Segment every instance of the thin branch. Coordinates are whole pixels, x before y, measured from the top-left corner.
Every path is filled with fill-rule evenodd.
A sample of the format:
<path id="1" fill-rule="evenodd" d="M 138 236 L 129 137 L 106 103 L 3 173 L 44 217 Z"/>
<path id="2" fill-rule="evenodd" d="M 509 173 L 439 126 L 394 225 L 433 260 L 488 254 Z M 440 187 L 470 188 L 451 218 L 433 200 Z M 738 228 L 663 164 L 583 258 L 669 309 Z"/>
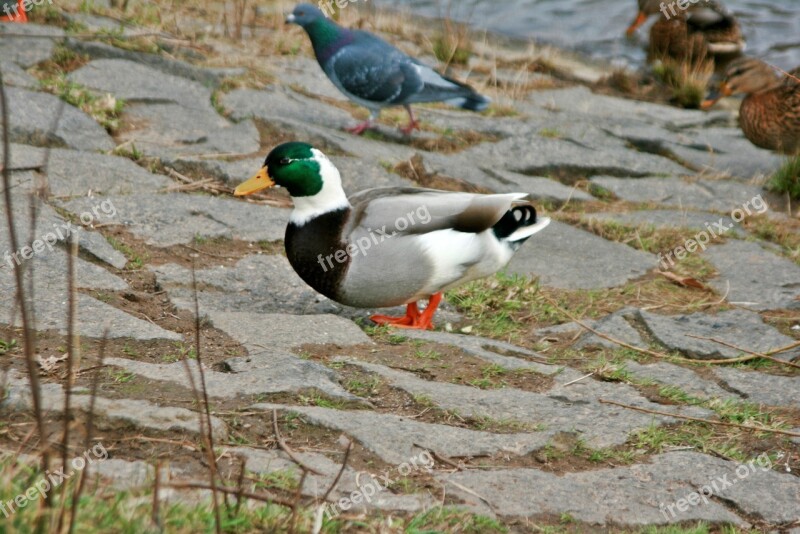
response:
<path id="1" fill-rule="evenodd" d="M 294 508 L 296 504 L 293 499 L 288 499 L 269 493 L 264 492 L 258 493 L 222 485 L 215 487 L 217 491 L 231 495 L 240 495 L 247 498 L 262 502 L 276 504 L 290 508 Z M 176 489 L 198 489 L 211 490 L 212 488 L 208 484 L 200 482 L 189 481 L 179 482 L 171 482 L 165 486 Z"/>
<path id="2" fill-rule="evenodd" d="M 72 234 L 69 238 L 69 248 L 67 256 L 67 284 L 68 298 L 67 321 L 67 348 L 66 379 L 63 416 L 64 420 L 62 442 L 62 471 L 67 472 L 68 466 L 71 413 L 71 406 L 72 390 L 74 386 L 75 375 L 74 370 L 80 366 L 80 361 L 77 351 L 78 344 L 76 340 L 77 303 L 75 266 L 78 250 L 78 241 Z M 57 532 L 62 532 L 65 520 L 68 485 L 62 485 L 61 497 L 62 501 L 57 526 Z"/>
<path id="3" fill-rule="evenodd" d="M 26 304 L 22 265 L 14 262 L 14 268 L 17 296 L 23 329 L 25 360 L 30 382 L 32 403 L 37 428 L 42 444 L 42 471 L 46 473 L 49 469 L 49 455 L 44 424 L 43 409 L 38 371 L 35 358 L 35 338 L 32 327 L 32 318 Z M 2 178 L 10 245 L 13 251 L 19 250 L 19 244 L 16 234 L 10 188 L 10 128 L 8 110 L 8 102 L 2 73 L 0 69 L 0 122 L 2 122 L 3 142 L 3 161 Z M 49 501 L 44 505 L 49 507 Z"/>
<path id="4" fill-rule="evenodd" d="M 160 495 L 161 462 L 157 461 L 155 465 L 155 477 L 153 491 L 152 509 L 151 520 L 153 524 L 159 532 L 163 531 L 163 526 L 160 517 Z"/>
<path id="5" fill-rule="evenodd" d="M 353 445 L 353 441 L 349 441 L 346 449 L 341 467 L 337 474 L 332 483 L 325 493 L 322 498 L 322 503 L 326 502 L 328 498 L 338 483 L 346 468 Z"/>
<path id="6" fill-rule="evenodd" d="M 277 411 L 273 408 L 273 428 L 279 448 L 288 455 L 290 459 L 302 468 L 309 471 L 314 474 L 321 476 L 324 476 L 324 474 L 308 466 L 298 458 L 292 449 L 286 444 L 281 435 L 279 429 L 277 417 Z"/>
<path id="7" fill-rule="evenodd" d="M 217 483 L 218 467 L 214 451 L 213 428 L 210 411 L 210 407 L 201 356 L 200 333 L 200 319 L 196 275 L 193 263 L 192 268 L 192 283 L 194 299 L 195 317 L 195 344 L 196 358 L 202 396 L 200 417 L 201 421 L 200 431 L 204 432 L 203 417 L 204 415 L 206 426 L 204 436 L 206 443 L 209 460 L 210 479 L 211 483 L 215 522 L 215 527 L 217 534 L 221 534 L 222 528 L 218 496 L 216 490 Z M 188 356 L 184 355 L 185 362 Z M 200 395 L 196 393 L 199 401 Z"/>
<path id="8" fill-rule="evenodd" d="M 749 355 L 734 359 L 710 360 L 712 362 L 732 362 L 730 361 L 741 362 L 762 358 L 776 363 L 798 368 L 800 368 L 800 364 L 795 363 L 779 359 L 767 353 L 762 353 L 749 350 L 735 345 L 720 339 L 689 334 L 687 336 L 695 339 L 711 341 L 734 349 Z M 797 342 L 780 349 L 775 349 L 775 354 L 800 346 L 800 342 Z M 704 360 L 703 363 L 708 363 L 709 361 Z"/>
<path id="9" fill-rule="evenodd" d="M 605 404 L 613 405 L 640 412 L 676 418 L 714 425 L 738 428 L 759 432 L 768 432 L 796 437 L 800 437 L 800 432 L 794 432 L 785 430 L 765 428 L 721 421 L 716 421 L 688 416 L 680 415 L 672 413 L 642 408 L 604 399 L 598 399 L 598 402 Z"/>

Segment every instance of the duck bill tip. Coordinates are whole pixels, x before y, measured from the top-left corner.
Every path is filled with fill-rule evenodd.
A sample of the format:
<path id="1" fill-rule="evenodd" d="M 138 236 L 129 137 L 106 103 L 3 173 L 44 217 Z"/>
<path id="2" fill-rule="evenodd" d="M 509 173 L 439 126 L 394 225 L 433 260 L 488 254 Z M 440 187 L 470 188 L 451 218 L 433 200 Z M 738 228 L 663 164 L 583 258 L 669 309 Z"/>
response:
<path id="1" fill-rule="evenodd" d="M 274 186 L 275 182 L 270 178 L 265 167 L 264 167 L 253 177 L 236 187 L 234 191 L 234 196 L 246 196 L 254 193 Z"/>

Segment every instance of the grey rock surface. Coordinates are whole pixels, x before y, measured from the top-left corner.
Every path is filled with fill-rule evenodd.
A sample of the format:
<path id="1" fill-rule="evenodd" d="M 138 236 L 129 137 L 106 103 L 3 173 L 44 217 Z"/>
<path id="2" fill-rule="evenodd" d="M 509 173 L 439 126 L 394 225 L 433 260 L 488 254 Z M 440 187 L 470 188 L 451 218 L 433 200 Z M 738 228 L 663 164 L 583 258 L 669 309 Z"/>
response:
<path id="1" fill-rule="evenodd" d="M 740 402 L 743 398 L 721 387 L 714 381 L 705 379 L 691 369 L 664 362 L 658 362 L 644 365 L 630 360 L 625 362 L 624 367 L 634 378 L 640 381 L 649 381 L 675 387 L 694 397 L 703 398 L 733 399 Z"/>
<path id="2" fill-rule="evenodd" d="M 761 187 L 729 181 L 694 180 L 688 181 L 682 178 L 668 177 L 647 177 L 634 179 L 605 176 L 591 177 L 591 182 L 608 190 L 621 199 L 633 202 L 655 202 L 665 207 L 688 208 L 714 210 L 729 214 L 735 209 L 739 209 L 746 203 L 763 194 Z M 751 213 L 757 213 L 756 208 L 751 208 Z"/>
<path id="3" fill-rule="evenodd" d="M 694 336 L 705 338 L 714 338 L 752 352 L 765 352 L 791 344 L 793 340 L 765 323 L 757 313 L 739 309 L 721 312 L 715 315 L 700 313 L 677 316 L 665 316 L 643 311 L 641 315 L 646 328 L 655 340 L 669 349 L 681 352 L 687 357 L 697 359 L 733 358 L 744 355 L 741 351 L 707 339 L 698 339 Z M 789 358 L 797 352 L 781 354 L 781 358 Z"/>
<path id="4" fill-rule="evenodd" d="M 249 408 L 268 411 L 275 409 L 296 413 L 312 424 L 341 431 L 357 440 L 366 448 L 391 465 L 399 465 L 425 450 L 433 451 L 440 456 L 471 457 L 502 453 L 511 456 L 523 456 L 545 447 L 554 432 L 501 434 L 465 429 L 446 425 L 422 423 L 406 417 L 363 410 L 342 411 L 318 407 L 302 407 L 255 404 Z"/>
<path id="5" fill-rule="evenodd" d="M 24 68 L 29 68 L 40 62 L 50 58 L 53 53 L 56 43 L 63 40 L 65 33 L 63 29 L 51 26 L 29 23 L 23 24 L 0 24 L 0 57 Z"/>
<path id="6" fill-rule="evenodd" d="M 235 398 L 240 395 L 255 395 L 277 393 L 296 393 L 314 390 L 331 397 L 349 400 L 359 400 L 339 385 L 334 372 L 317 363 L 305 360 L 284 351 L 260 348 L 256 353 L 250 352 L 249 356 L 232 358 L 225 361 L 226 372 L 205 369 L 204 373 L 208 395 L 212 397 L 227 398 Z M 118 367 L 135 374 L 149 379 L 169 382 L 191 390 L 191 384 L 187 375 L 184 363 L 154 364 L 121 358 L 106 358 L 106 364 Z M 199 373 L 195 363 L 191 367 L 195 376 L 195 381 L 199 381 Z"/>
<path id="7" fill-rule="evenodd" d="M 778 406 L 784 406 L 796 408 L 800 405 L 800 389 L 797 377 L 772 375 L 732 368 L 721 367 L 714 369 L 714 375 L 720 378 L 729 389 L 738 393 L 748 402 Z"/>
<path id="8" fill-rule="evenodd" d="M 96 396 L 94 407 L 95 416 L 98 420 L 95 424 L 101 429 L 133 428 L 146 430 L 187 432 L 194 434 L 200 433 L 199 413 L 184 408 L 158 405 L 149 401 L 132 399 L 110 399 Z M 9 393 L 0 406 L 17 411 L 30 409 L 32 405 L 27 378 L 12 374 L 8 379 Z M 64 391 L 60 385 L 51 383 L 42 388 L 42 406 L 45 411 L 59 413 L 63 412 L 64 400 Z M 87 412 L 90 406 L 91 400 L 89 395 L 72 393 L 71 400 L 72 409 L 81 412 Z M 225 422 L 212 415 L 211 422 L 215 438 L 224 440 L 228 434 Z"/>
<path id="9" fill-rule="evenodd" d="M 598 394 L 609 394 L 613 388 L 614 400 L 628 404 L 668 411 L 676 407 L 666 407 L 652 404 L 629 386 L 617 384 L 610 390 L 607 384 L 588 379 L 565 387 L 563 385 L 581 374 L 577 372 L 558 374 L 560 384 L 545 394 L 514 389 L 484 390 L 460 385 L 423 380 L 410 373 L 396 370 L 380 365 L 341 359 L 368 371 L 378 374 L 394 386 L 402 389 L 413 395 L 426 397 L 441 409 L 457 411 L 463 417 L 485 417 L 498 420 L 510 420 L 542 425 L 546 431 L 576 432 L 591 447 L 606 447 L 620 444 L 626 441 L 628 432 L 647 427 L 655 422 L 662 424 L 675 420 L 660 416 L 654 417 L 604 404 L 597 403 Z M 675 413 L 696 415 L 710 413 L 705 410 L 692 407 L 679 407 Z M 602 426 L 596 424 L 599 419 L 605 422 Z"/>
<path id="10" fill-rule="evenodd" d="M 197 194 L 168 193 L 164 194 L 145 193 L 125 196 L 112 196 L 107 198 L 117 210 L 113 216 L 100 212 L 99 222 L 114 222 L 124 224 L 130 231 L 150 244 L 163 247 L 190 242 L 196 237 L 237 239 L 247 241 L 271 241 L 282 239 L 288 219 L 288 210 L 242 202 L 229 198 Z M 60 205 L 73 213 L 83 213 L 94 205 L 97 199 L 75 198 Z"/>
<path id="11" fill-rule="evenodd" d="M 652 255 L 621 244 L 611 242 L 593 234 L 554 220 L 548 227 L 522 246 L 509 263 L 507 269 L 511 273 L 526 275 L 539 276 L 544 286 L 571 289 L 587 289 L 616 286 L 644 275 L 656 266 L 656 258 Z"/>
<path id="12" fill-rule="evenodd" d="M 786 308 L 791 309 L 800 309 L 800 266 L 765 249 L 757 243 L 732 240 L 723 245 L 706 250 L 705 256 L 719 272 L 719 277 L 712 280 L 709 284 L 719 293 L 725 295 L 729 302 L 757 310 L 762 310 Z"/>
<path id="13" fill-rule="evenodd" d="M 87 151 L 110 150 L 117 145 L 103 128 L 82 111 L 69 104 L 62 103 L 57 96 L 10 87 L 7 90 L 8 105 L 16 111 L 10 115 L 10 140 L 14 142 L 42 146 L 67 147 Z M 54 132 L 54 120 L 62 106 L 63 110 Z"/>
<path id="14" fill-rule="evenodd" d="M 449 489 L 474 506 L 486 506 L 474 494 L 480 495 L 489 504 L 490 510 L 499 515 L 524 516 L 568 514 L 578 520 L 597 525 L 610 523 L 629 526 L 700 520 L 716 523 L 730 523 L 746 528 L 749 524 L 716 500 L 701 500 L 696 496 L 692 506 L 688 501 L 689 495 L 713 481 L 721 488 L 716 497 L 732 504 L 746 514 L 755 514 L 769 521 L 779 523 L 790 522 L 797 518 L 796 502 L 800 496 L 800 481 L 795 477 L 756 467 L 741 478 L 737 475 L 738 464 L 694 452 L 673 452 L 653 457 L 650 463 L 625 467 L 566 474 L 562 476 L 529 469 L 497 471 L 465 471 L 439 477 L 445 483 L 450 482 Z M 728 488 L 722 488 L 722 477 L 734 484 Z M 470 494 L 458 485 L 471 489 Z"/>
<path id="15" fill-rule="evenodd" d="M 596 321 L 591 327 L 601 333 L 634 346 L 641 347 L 647 347 L 637 329 L 632 326 L 630 321 L 636 321 L 640 319 L 639 309 L 625 308 Z M 590 346 L 600 346 L 615 349 L 619 347 L 619 345 L 591 332 L 587 332 L 583 334 L 575 345 L 576 348 L 584 348 Z"/>

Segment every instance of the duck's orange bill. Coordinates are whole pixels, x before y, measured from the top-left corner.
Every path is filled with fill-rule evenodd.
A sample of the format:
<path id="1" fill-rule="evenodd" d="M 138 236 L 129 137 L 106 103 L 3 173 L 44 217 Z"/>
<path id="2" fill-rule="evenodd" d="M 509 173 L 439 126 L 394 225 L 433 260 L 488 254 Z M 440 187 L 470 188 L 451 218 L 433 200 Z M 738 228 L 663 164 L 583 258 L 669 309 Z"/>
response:
<path id="1" fill-rule="evenodd" d="M 700 105 L 700 109 L 705 110 L 709 109 L 712 107 L 720 100 L 724 97 L 730 96 L 732 92 L 730 88 L 726 83 L 722 83 L 717 91 L 713 92 Z"/>
<path id="2" fill-rule="evenodd" d="M 266 167 L 263 167 L 255 176 L 236 187 L 234 194 L 236 196 L 246 196 L 261 190 L 269 188 L 275 185 L 275 183 L 268 175 Z"/>
<path id="3" fill-rule="evenodd" d="M 626 31 L 626 36 L 632 36 L 639 27 L 647 20 L 648 16 L 645 12 L 639 11 L 636 18 L 630 25 Z"/>

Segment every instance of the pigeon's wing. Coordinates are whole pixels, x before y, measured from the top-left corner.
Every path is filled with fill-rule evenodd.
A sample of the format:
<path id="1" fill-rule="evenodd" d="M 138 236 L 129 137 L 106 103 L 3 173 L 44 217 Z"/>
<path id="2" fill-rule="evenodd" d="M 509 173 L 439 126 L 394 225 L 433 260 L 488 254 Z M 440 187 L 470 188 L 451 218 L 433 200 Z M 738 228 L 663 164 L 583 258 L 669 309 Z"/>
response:
<path id="1" fill-rule="evenodd" d="M 399 103 L 423 88 L 424 83 L 410 58 L 398 50 L 376 39 L 363 39 L 344 46 L 329 59 L 326 70 L 334 83 L 357 99 L 373 102 L 387 104 Z"/>

